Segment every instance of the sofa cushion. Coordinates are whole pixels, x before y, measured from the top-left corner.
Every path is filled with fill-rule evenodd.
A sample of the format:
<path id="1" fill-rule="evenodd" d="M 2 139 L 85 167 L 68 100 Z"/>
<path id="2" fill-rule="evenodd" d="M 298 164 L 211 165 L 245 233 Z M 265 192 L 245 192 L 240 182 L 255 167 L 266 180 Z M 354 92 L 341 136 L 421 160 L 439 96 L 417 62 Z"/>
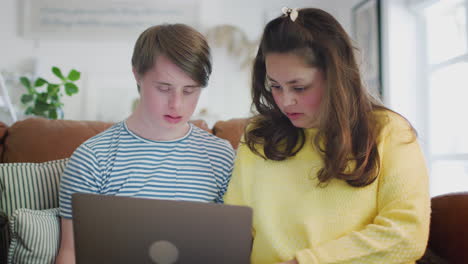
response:
<path id="1" fill-rule="evenodd" d="M 59 207 L 52 209 L 42 210 L 20 209 L 16 210 L 10 219 L 10 229 L 12 238 L 8 253 L 8 263 L 26 263 L 45 264 L 54 263 L 60 244 L 60 224 Z"/>
<path id="2" fill-rule="evenodd" d="M 42 163 L 10 163 L 0 164 L 0 223 L 4 223 L 0 227 L 0 240 L 2 248 L 0 248 L 0 263 L 5 263 L 8 244 L 10 238 L 8 226 L 9 219 L 15 210 L 21 208 L 25 208 L 38 210 L 58 207 L 58 194 L 60 177 L 64 170 L 68 159 L 52 161 Z"/>
<path id="3" fill-rule="evenodd" d="M 42 118 L 31 118 L 14 123 L 8 129 L 7 135 L 3 143 L 3 154 L 2 163 L 25 162 L 42 162 L 70 157 L 74 150 L 84 141 L 110 127 L 114 123 L 110 123 L 95 121 L 53 120 Z"/>
<path id="4" fill-rule="evenodd" d="M 45 209 L 58 207 L 58 194 L 60 177 L 68 161 L 68 158 L 64 159 L 40 163 L 8 163 L 0 164 L 0 210 L 6 213 L 7 216 L 11 216 L 14 211 L 19 208 L 40 209 Z"/>
<path id="5" fill-rule="evenodd" d="M 221 138 L 228 140 L 231 144 L 234 149 L 237 149 L 240 140 L 243 135 L 245 128 L 248 123 L 250 119 L 246 118 L 238 118 L 234 119 L 231 119 L 227 121 L 220 121 L 216 122 L 213 128 L 213 134 Z"/>

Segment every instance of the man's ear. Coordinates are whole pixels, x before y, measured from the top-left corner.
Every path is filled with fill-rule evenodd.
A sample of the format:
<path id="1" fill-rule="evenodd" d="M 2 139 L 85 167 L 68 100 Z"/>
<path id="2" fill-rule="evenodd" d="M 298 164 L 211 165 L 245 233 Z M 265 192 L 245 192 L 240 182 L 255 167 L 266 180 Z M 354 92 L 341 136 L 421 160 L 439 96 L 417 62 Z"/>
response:
<path id="1" fill-rule="evenodd" d="M 139 94 L 140 94 L 140 74 L 136 71 L 135 67 L 132 67 L 132 71 L 137 85 L 137 89 Z"/>
<path id="2" fill-rule="evenodd" d="M 135 67 L 132 67 L 132 71 L 135 79 L 138 85 L 139 85 L 140 80 L 140 76 L 138 72 L 136 71 Z"/>

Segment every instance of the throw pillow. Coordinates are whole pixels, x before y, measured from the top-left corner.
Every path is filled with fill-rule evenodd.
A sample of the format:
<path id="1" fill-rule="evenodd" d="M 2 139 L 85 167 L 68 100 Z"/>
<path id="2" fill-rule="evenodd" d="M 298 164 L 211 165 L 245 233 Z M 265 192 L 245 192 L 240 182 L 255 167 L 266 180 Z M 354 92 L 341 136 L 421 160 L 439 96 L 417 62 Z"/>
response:
<path id="1" fill-rule="evenodd" d="M 69 158 L 41 163 L 6 163 L 0 164 L 0 208 L 7 216 L 11 216 L 14 211 L 19 208 L 40 209 L 46 209 L 58 207 L 58 194 L 60 178 Z"/>
<path id="2" fill-rule="evenodd" d="M 8 249 L 10 240 L 8 224 L 9 218 L 16 209 L 23 208 L 38 210 L 53 208 L 58 207 L 58 196 L 60 177 L 63 172 L 69 158 L 41 163 L 6 163 L 0 164 L 0 263 L 6 263 L 7 258 L 6 254 Z"/>
<path id="3" fill-rule="evenodd" d="M 52 209 L 42 210 L 20 209 L 16 210 L 10 219 L 11 241 L 8 253 L 8 264 L 20 263 L 43 264 L 53 264 L 59 248 L 60 242 L 60 226 L 59 207 Z"/>

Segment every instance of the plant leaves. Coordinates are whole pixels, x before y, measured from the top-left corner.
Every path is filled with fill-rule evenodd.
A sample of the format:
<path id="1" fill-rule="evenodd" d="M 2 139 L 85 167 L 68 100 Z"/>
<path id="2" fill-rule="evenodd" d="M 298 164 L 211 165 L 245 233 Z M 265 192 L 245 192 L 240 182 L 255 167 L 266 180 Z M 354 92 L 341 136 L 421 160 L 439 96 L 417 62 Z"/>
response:
<path id="1" fill-rule="evenodd" d="M 47 88 L 47 91 L 50 97 L 54 97 L 52 96 L 57 95 L 60 90 L 60 85 L 54 84 L 50 84 L 50 82 Z"/>
<path id="2" fill-rule="evenodd" d="M 23 94 L 20 101 L 24 104 L 34 104 L 26 109 L 25 114 L 45 117 L 51 119 L 63 118 L 64 115 L 62 110 L 63 104 L 61 101 L 63 95 L 62 84 L 64 87 L 65 93 L 69 96 L 78 93 L 79 89 L 77 85 L 72 82 L 79 80 L 81 77 L 81 73 L 75 69 L 70 70 L 66 78 L 59 67 L 53 66 L 52 69 L 53 74 L 61 80 L 60 84 L 52 83 L 41 77 L 40 77 L 35 80 L 32 80 L 23 75 L 20 79 L 21 84 L 28 90 L 28 93 Z M 44 87 L 45 84 L 47 89 L 39 88 L 40 87 Z"/>
<path id="3" fill-rule="evenodd" d="M 58 104 L 60 99 L 58 94 L 53 94 L 55 95 L 51 95 L 50 98 L 52 103 L 58 102 Z"/>
<path id="4" fill-rule="evenodd" d="M 26 115 L 31 115 L 33 112 L 33 107 L 31 106 L 27 108 L 24 113 Z"/>
<path id="5" fill-rule="evenodd" d="M 42 78 L 38 78 L 35 82 L 34 86 L 37 87 L 43 86 L 45 83 L 48 83 L 46 80 Z"/>
<path id="6" fill-rule="evenodd" d="M 70 96 L 77 93 L 79 89 L 78 88 L 74 83 L 68 82 L 66 83 L 65 84 L 65 93 L 69 96 Z"/>
<path id="7" fill-rule="evenodd" d="M 30 81 L 27 77 L 23 76 L 21 78 L 20 76 L 20 81 L 23 85 L 23 86 L 29 90 L 32 88 L 31 85 Z"/>
<path id="8" fill-rule="evenodd" d="M 48 113 L 48 117 L 51 119 L 57 119 L 58 115 L 57 116 L 57 112 L 55 108 L 54 109 L 50 109 Z"/>
<path id="9" fill-rule="evenodd" d="M 35 113 L 35 115 L 47 118 L 47 115 L 45 111 L 42 111 Z"/>
<path id="10" fill-rule="evenodd" d="M 42 92 L 44 93 L 39 93 L 37 96 L 37 97 L 36 101 L 45 102 L 46 104 L 49 95 L 48 94 L 47 92 Z"/>
<path id="11" fill-rule="evenodd" d="M 34 96 L 30 94 L 23 94 L 21 98 L 21 102 L 24 104 L 26 104 L 30 102 L 34 99 Z"/>
<path id="12" fill-rule="evenodd" d="M 42 113 L 48 110 L 49 110 L 49 104 L 46 103 L 48 102 L 42 101 L 36 101 L 34 106 L 35 110 Z M 46 115 L 45 117 L 47 117 Z"/>
<path id="13" fill-rule="evenodd" d="M 80 77 L 81 73 L 74 69 L 72 69 L 69 73 L 67 78 L 71 81 L 76 81 L 80 79 Z"/>
<path id="14" fill-rule="evenodd" d="M 53 74 L 62 80 L 65 80 L 65 78 L 62 73 L 60 69 L 58 67 L 54 66 L 52 68 L 52 72 L 55 73 Z"/>

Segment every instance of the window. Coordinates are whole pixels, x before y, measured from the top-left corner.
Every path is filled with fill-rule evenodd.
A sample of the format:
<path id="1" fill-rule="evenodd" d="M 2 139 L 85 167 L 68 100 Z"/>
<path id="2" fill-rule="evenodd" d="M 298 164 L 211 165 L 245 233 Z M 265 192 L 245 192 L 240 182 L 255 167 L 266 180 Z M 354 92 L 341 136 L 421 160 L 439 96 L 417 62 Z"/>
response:
<path id="1" fill-rule="evenodd" d="M 468 14 L 468 0 L 441 0 L 433 2 L 423 9 L 426 41 L 427 80 L 428 87 L 427 102 L 428 142 L 428 160 L 431 178 L 431 195 L 435 196 L 440 194 L 459 191 L 468 191 L 468 60 L 467 24 Z"/>

